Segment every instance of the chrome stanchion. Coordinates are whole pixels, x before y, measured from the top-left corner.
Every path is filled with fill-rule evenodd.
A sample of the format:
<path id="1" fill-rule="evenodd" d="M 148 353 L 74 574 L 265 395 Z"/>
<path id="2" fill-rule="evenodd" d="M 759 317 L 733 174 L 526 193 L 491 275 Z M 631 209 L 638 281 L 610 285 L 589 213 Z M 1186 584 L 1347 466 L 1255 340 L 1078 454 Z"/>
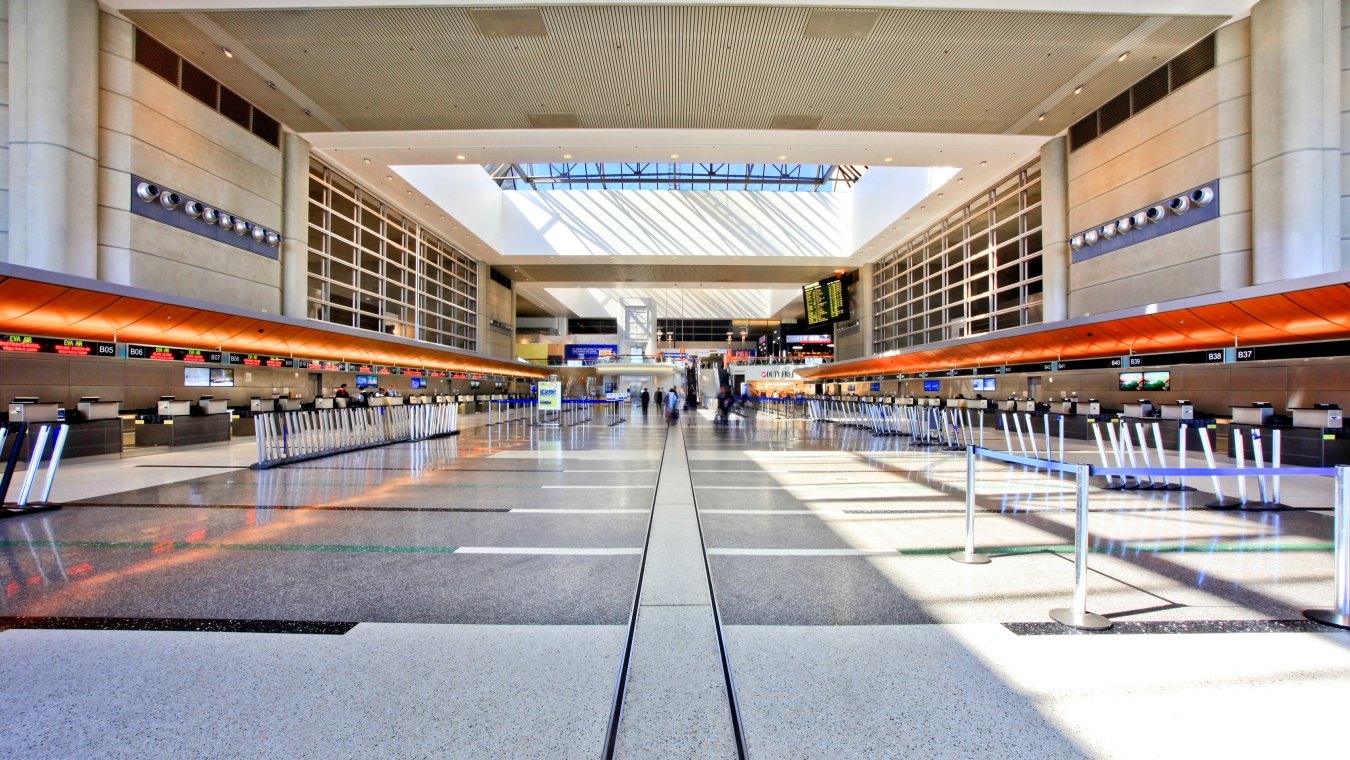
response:
<path id="1" fill-rule="evenodd" d="M 964 551 L 948 555 L 950 559 L 966 564 L 987 564 L 992 561 L 989 557 L 976 553 L 974 535 L 974 517 L 977 457 L 974 449 L 968 448 L 967 453 L 966 502 L 966 541 Z"/>
<path id="2" fill-rule="evenodd" d="M 1074 551 L 1075 584 L 1072 608 L 1058 608 L 1050 610 L 1050 617 L 1060 624 L 1081 630 L 1106 630 L 1112 627 L 1112 622 L 1103 616 L 1087 611 L 1088 561 L 1088 515 L 1089 497 L 1088 484 L 1091 471 L 1090 465 L 1079 464 L 1075 466 L 1076 488 L 1076 517 Z"/>
<path id="3" fill-rule="evenodd" d="M 1336 465 L 1333 539 L 1334 553 L 1334 606 L 1329 609 L 1311 609 L 1303 611 L 1306 617 L 1322 624 L 1344 629 L 1350 629 L 1350 465 Z"/>

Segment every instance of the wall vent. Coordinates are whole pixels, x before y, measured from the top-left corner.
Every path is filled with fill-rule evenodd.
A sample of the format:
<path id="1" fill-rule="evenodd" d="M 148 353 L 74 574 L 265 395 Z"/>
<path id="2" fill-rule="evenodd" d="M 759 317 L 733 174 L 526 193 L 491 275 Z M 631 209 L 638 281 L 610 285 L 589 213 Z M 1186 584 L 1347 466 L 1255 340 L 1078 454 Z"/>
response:
<path id="1" fill-rule="evenodd" d="M 839 10 L 816 8 L 810 11 L 803 35 L 807 39 L 860 39 L 868 37 L 880 17 L 880 11 Z"/>
<path id="2" fill-rule="evenodd" d="M 1185 85 L 1216 66 L 1216 48 L 1215 35 L 1211 34 L 1143 78 L 1098 109 L 1069 127 L 1070 151 L 1074 151 Z"/>
<path id="3" fill-rule="evenodd" d="M 280 147 L 280 124 L 237 94 L 222 85 L 208 74 L 190 63 L 142 30 L 136 27 L 134 58 L 136 62 L 273 146 Z"/>
<path id="4" fill-rule="evenodd" d="M 472 9 L 468 12 L 478 30 L 483 36 L 491 38 L 522 37 L 548 37 L 548 32 L 540 10 L 535 8 L 498 8 L 496 9 Z"/>
<path id="5" fill-rule="evenodd" d="M 579 116 L 572 113 L 528 113 L 527 117 L 532 128 L 549 129 L 580 128 Z"/>
<path id="6" fill-rule="evenodd" d="M 778 130 L 813 130 L 818 128 L 824 117 L 813 115 L 774 115 L 768 128 Z"/>

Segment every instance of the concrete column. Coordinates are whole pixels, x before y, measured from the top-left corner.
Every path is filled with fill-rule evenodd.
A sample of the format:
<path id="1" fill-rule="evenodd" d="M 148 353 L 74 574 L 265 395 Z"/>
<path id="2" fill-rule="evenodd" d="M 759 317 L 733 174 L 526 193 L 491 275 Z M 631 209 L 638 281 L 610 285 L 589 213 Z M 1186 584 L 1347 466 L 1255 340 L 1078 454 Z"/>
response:
<path id="1" fill-rule="evenodd" d="M 491 352 L 489 344 L 490 329 L 489 324 L 490 318 L 488 298 L 489 299 L 491 282 L 490 267 L 487 263 L 479 261 L 477 265 L 477 290 L 475 324 L 476 335 L 475 342 L 477 352 L 488 356 Z"/>
<path id="2" fill-rule="evenodd" d="M 1253 240 L 1252 279 L 1259 284 L 1340 269 L 1339 214 L 1340 0 L 1262 0 L 1252 8 L 1252 80 Z"/>
<path id="3" fill-rule="evenodd" d="M 867 357 L 876 354 L 873 343 L 874 337 L 874 323 L 875 307 L 873 287 L 873 278 L 875 270 L 875 264 L 866 264 L 858 270 L 858 281 L 856 290 L 857 302 L 853 306 L 860 323 L 860 337 L 861 343 L 859 357 Z"/>
<path id="4" fill-rule="evenodd" d="M 99 12 L 97 0 L 10 0 L 9 44 L 10 48 L 10 263 L 93 278 L 97 276 L 97 243 Z"/>
<path id="5" fill-rule="evenodd" d="M 302 318 L 307 317 L 308 223 L 310 143 L 295 133 L 285 132 L 283 136 L 282 210 L 281 283 L 281 315 Z"/>
<path id="6" fill-rule="evenodd" d="M 1061 321 L 1068 318 L 1069 284 L 1070 267 L 1072 259 L 1069 245 L 1068 202 L 1068 142 L 1066 136 L 1058 136 L 1045 143 L 1041 149 L 1041 192 L 1043 291 L 1043 323 Z"/>

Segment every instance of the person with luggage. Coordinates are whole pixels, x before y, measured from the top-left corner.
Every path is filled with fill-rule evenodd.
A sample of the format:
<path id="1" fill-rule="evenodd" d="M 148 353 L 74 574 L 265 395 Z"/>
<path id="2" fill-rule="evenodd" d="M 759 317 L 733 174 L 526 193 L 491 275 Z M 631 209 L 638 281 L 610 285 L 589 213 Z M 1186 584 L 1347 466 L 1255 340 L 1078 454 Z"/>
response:
<path id="1" fill-rule="evenodd" d="M 668 423 L 674 423 L 678 421 L 679 417 L 679 395 L 673 386 L 665 395 L 666 409 L 666 418 Z"/>

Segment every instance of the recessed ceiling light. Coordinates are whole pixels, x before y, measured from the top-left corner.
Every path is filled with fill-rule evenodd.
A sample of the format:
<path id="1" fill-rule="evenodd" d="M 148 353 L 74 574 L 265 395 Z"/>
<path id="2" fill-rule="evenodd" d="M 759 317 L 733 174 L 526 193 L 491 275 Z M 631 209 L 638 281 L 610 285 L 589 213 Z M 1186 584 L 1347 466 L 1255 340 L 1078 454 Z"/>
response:
<path id="1" fill-rule="evenodd" d="M 787 156 L 785 155 L 779 155 L 778 158 L 778 160 L 786 160 Z"/>
<path id="2" fill-rule="evenodd" d="M 982 166 L 982 167 L 987 165 L 987 160 L 982 160 L 979 165 Z"/>
<path id="3" fill-rule="evenodd" d="M 392 175 L 387 175 L 386 178 L 389 181 L 393 181 L 393 179 Z"/>
<path id="4" fill-rule="evenodd" d="M 1073 91 L 1073 95 L 1078 95 L 1082 93 L 1084 89 L 1084 85 L 1078 85 Z"/>
<path id="5" fill-rule="evenodd" d="M 365 164 L 369 164 L 371 163 L 371 159 L 367 158 L 364 158 L 363 161 Z"/>
<path id="6" fill-rule="evenodd" d="M 964 182 L 964 178 L 962 177 L 958 177 L 957 180 L 958 183 L 960 183 Z"/>
<path id="7" fill-rule="evenodd" d="M 672 159 L 677 159 L 679 158 L 679 154 L 671 154 L 670 157 Z"/>
<path id="8" fill-rule="evenodd" d="M 406 194 L 410 196 L 413 195 L 413 191 L 409 190 L 405 192 L 408 193 Z"/>
<path id="9" fill-rule="evenodd" d="M 1120 62 L 1124 62 L 1129 56 L 1129 51 L 1124 51 L 1126 52 L 1121 53 L 1117 60 Z"/>
<path id="10" fill-rule="evenodd" d="M 466 156 L 462 154 L 457 154 L 456 157 L 457 160 L 465 160 Z"/>
<path id="11" fill-rule="evenodd" d="M 1046 113 L 1042 113 L 1038 116 L 1037 121 L 1039 122 L 1043 122 L 1046 117 Z"/>
<path id="12" fill-rule="evenodd" d="M 562 158 L 570 160 L 572 158 L 572 154 L 564 154 Z"/>
<path id="13" fill-rule="evenodd" d="M 887 157 L 883 160 L 886 162 L 891 162 L 894 160 L 890 157 Z"/>
<path id="14" fill-rule="evenodd" d="M 221 50 L 224 56 L 228 58 L 232 58 L 235 56 L 230 49 L 223 47 L 222 46 Z"/>

